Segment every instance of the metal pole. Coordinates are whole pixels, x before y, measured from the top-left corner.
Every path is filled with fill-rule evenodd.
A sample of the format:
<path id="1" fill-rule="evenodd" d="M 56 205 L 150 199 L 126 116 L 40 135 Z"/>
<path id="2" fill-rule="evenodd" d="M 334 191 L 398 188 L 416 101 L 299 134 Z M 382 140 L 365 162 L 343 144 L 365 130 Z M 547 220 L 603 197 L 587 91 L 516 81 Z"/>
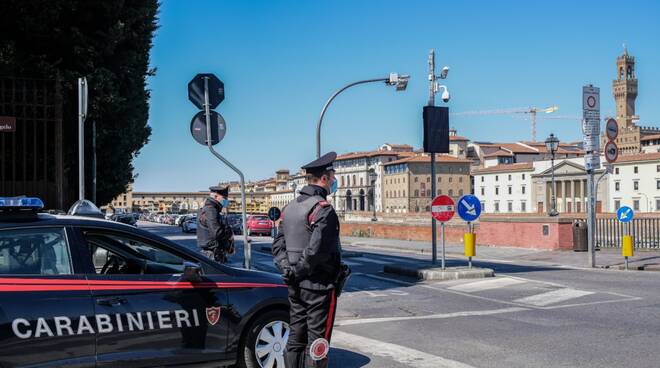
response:
<path id="1" fill-rule="evenodd" d="M 214 150 L 212 143 L 211 131 L 210 112 L 208 89 L 208 77 L 204 77 L 204 84 L 205 90 L 204 95 L 205 101 L 204 105 L 205 109 L 205 115 L 207 134 L 207 145 L 211 153 L 239 175 L 241 191 L 241 196 L 243 227 L 244 257 L 244 265 L 246 269 L 250 269 L 251 261 L 251 244 L 248 242 L 246 224 L 247 223 L 245 189 L 244 175 L 241 171 L 228 161 L 224 157 Z"/>
<path id="2" fill-rule="evenodd" d="M 92 201 L 95 205 L 97 202 L 97 183 L 96 181 L 97 177 L 96 157 L 96 122 L 94 119 L 92 122 Z M 131 206 L 132 208 L 132 203 Z"/>
<path id="3" fill-rule="evenodd" d="M 85 107 L 84 109 L 85 97 L 83 96 L 85 89 L 85 78 L 78 78 L 78 105 L 79 109 L 78 126 L 79 162 L 79 199 L 81 200 L 85 198 L 84 158 L 84 129 Z"/>
<path id="4" fill-rule="evenodd" d="M 589 200 L 588 211 L 588 251 L 589 257 L 588 261 L 589 267 L 595 268 L 595 248 L 594 250 L 595 236 L 594 232 L 595 230 L 595 200 L 596 198 L 594 182 L 594 170 L 590 170 L 588 173 L 587 182 L 587 188 L 588 192 L 587 195 Z"/>
<path id="5" fill-rule="evenodd" d="M 555 216 L 557 214 L 556 205 L 555 183 L 554 167 L 554 163 L 555 155 L 553 151 L 552 154 L 551 159 L 552 171 L 551 169 L 552 177 L 552 206 L 551 216 Z"/>
<path id="6" fill-rule="evenodd" d="M 441 254 L 441 267 L 444 271 L 445 267 L 445 262 L 446 258 L 445 253 L 445 223 L 441 222 L 441 249 L 442 253 Z"/>
<path id="7" fill-rule="evenodd" d="M 430 50 L 428 62 L 429 66 L 429 95 L 428 106 L 435 106 L 435 54 L 434 49 Z M 437 230 L 436 228 L 437 224 L 436 219 L 432 216 L 432 264 L 437 264 Z M 432 193 L 431 198 L 436 197 L 436 175 L 435 164 L 436 160 L 435 153 L 431 153 L 431 187 Z M 443 269 L 444 267 L 444 255 L 443 257 Z"/>
<path id="8" fill-rule="evenodd" d="M 345 90 L 351 87 L 356 85 L 374 82 L 380 82 L 389 81 L 389 78 L 380 78 L 374 79 L 364 80 L 348 84 L 335 92 L 327 101 L 322 110 L 317 125 L 316 138 L 317 154 L 317 158 L 319 158 L 321 154 L 321 129 L 323 118 L 329 105 L 334 99 L 338 95 Z"/>

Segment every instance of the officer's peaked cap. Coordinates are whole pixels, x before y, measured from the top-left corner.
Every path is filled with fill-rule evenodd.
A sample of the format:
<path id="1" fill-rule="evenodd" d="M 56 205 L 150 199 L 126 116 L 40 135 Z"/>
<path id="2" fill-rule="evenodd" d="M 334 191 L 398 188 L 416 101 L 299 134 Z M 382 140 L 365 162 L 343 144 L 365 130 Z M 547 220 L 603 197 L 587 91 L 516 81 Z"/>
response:
<path id="1" fill-rule="evenodd" d="M 221 183 L 217 184 L 219 185 L 209 187 L 209 190 L 212 192 L 217 193 L 225 197 L 228 197 L 229 190 L 229 186 Z"/>
<path id="2" fill-rule="evenodd" d="M 333 164 L 337 156 L 336 152 L 331 151 L 327 153 L 319 158 L 301 167 L 303 169 L 308 173 L 314 174 L 318 174 L 327 171 L 334 170 Z"/>

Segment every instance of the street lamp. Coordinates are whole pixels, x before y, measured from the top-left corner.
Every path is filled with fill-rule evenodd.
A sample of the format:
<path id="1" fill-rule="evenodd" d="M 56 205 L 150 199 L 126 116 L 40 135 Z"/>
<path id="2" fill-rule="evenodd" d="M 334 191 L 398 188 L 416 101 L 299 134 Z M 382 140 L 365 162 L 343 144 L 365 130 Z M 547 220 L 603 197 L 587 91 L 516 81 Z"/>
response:
<path id="1" fill-rule="evenodd" d="M 316 136 L 317 150 L 317 159 L 321 154 L 321 129 L 323 118 L 329 105 L 334 99 L 338 95 L 345 90 L 356 85 L 377 82 L 385 82 L 386 85 L 395 86 L 397 91 L 404 91 L 407 87 L 408 82 L 410 77 L 407 75 L 400 75 L 397 73 L 390 73 L 389 77 L 365 80 L 354 82 L 347 85 L 338 90 L 328 99 L 321 112 L 317 126 Z"/>
<path id="2" fill-rule="evenodd" d="M 376 212 L 376 197 L 375 199 L 376 194 L 375 190 L 376 190 L 375 186 L 378 175 L 375 171 L 375 169 L 371 168 L 373 169 L 369 169 L 368 176 L 371 182 L 372 186 L 372 196 L 373 216 L 371 220 L 372 221 L 377 221 Z"/>
<path id="3" fill-rule="evenodd" d="M 552 191 L 552 207 L 549 212 L 549 216 L 556 216 L 560 213 L 557 212 L 556 205 L 555 187 L 554 164 L 555 154 L 558 148 L 559 144 L 559 139 L 551 133 L 549 137 L 546 139 L 545 143 L 547 150 L 551 152 L 551 161 L 552 183 L 551 187 Z"/>

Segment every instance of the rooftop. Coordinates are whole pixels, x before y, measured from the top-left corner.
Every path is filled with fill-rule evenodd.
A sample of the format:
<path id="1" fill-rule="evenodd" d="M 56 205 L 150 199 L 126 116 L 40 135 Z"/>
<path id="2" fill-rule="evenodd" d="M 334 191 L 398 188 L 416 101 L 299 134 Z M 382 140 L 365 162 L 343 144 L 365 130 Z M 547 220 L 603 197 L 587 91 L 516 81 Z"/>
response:
<path id="1" fill-rule="evenodd" d="M 401 154 L 401 152 L 390 151 L 374 150 L 376 151 L 357 152 L 353 152 L 340 155 L 336 158 L 336 161 L 343 160 L 372 157 L 385 156 L 397 156 Z"/>
<path id="2" fill-rule="evenodd" d="M 476 175 L 480 174 L 484 174 L 504 172 L 529 171 L 533 171 L 534 167 L 532 162 L 525 162 L 527 163 L 504 164 L 499 165 L 486 168 L 476 169 L 472 173 Z"/>
<path id="3" fill-rule="evenodd" d="M 386 165 L 392 165 L 406 163 L 431 163 L 431 156 L 421 155 L 404 158 L 383 164 Z M 468 164 L 472 162 L 471 160 L 461 159 L 451 156 L 444 154 L 436 154 L 436 163 L 464 163 Z"/>
<path id="4" fill-rule="evenodd" d="M 624 163 L 631 162 L 654 161 L 660 161 L 660 152 L 655 152 L 651 153 L 644 153 L 629 155 L 625 155 L 619 156 L 617 160 L 614 164 Z"/>
<path id="5" fill-rule="evenodd" d="M 484 155 L 485 158 L 494 157 L 504 157 L 502 156 L 510 157 L 514 155 L 509 151 L 506 151 L 501 149 L 499 150 L 498 150 L 489 154 Z"/>

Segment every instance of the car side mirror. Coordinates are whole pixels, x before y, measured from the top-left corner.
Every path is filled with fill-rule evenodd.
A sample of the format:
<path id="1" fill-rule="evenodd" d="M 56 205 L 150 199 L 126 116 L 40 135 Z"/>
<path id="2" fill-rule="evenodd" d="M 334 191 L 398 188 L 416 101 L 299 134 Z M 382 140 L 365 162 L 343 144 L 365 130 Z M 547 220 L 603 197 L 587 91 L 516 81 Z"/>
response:
<path id="1" fill-rule="evenodd" d="M 202 272 L 201 265 L 193 262 L 186 261 L 184 264 L 184 269 L 182 277 L 182 281 L 197 282 L 201 280 L 201 276 Z"/>

